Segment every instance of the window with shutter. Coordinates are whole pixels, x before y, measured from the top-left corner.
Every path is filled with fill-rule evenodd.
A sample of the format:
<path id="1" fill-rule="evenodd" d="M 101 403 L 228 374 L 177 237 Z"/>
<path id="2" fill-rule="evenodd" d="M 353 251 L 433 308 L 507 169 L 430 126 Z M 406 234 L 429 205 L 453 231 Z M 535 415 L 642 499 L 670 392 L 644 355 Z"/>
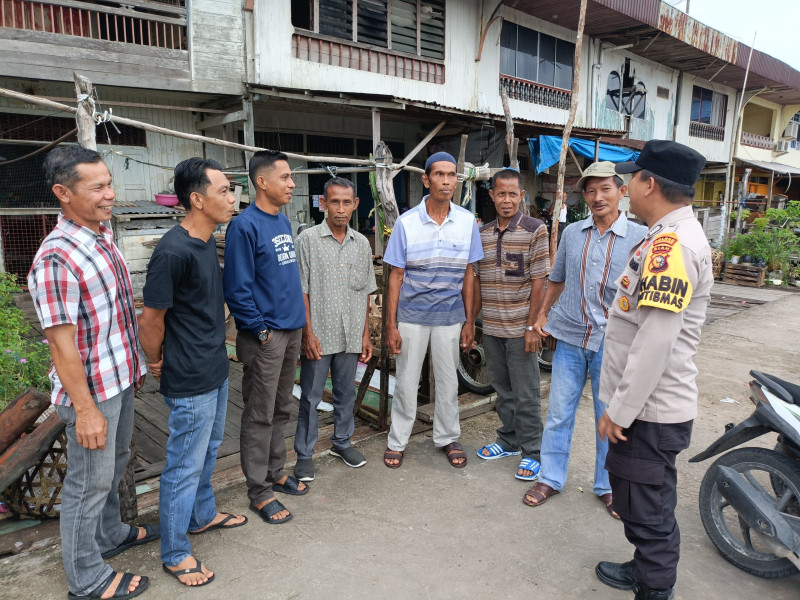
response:
<path id="1" fill-rule="evenodd" d="M 333 37 L 351 40 L 353 39 L 353 7 L 352 0 L 319 0 L 319 33 Z"/>
<path id="2" fill-rule="evenodd" d="M 429 58 L 444 59 L 444 43 L 445 33 L 444 29 L 445 7 L 445 0 L 429 0 L 420 2 L 420 55 Z"/>
<path id="3" fill-rule="evenodd" d="M 362 43 L 385 47 L 388 47 L 387 30 L 387 0 L 358 0 L 357 5 L 357 41 Z"/>

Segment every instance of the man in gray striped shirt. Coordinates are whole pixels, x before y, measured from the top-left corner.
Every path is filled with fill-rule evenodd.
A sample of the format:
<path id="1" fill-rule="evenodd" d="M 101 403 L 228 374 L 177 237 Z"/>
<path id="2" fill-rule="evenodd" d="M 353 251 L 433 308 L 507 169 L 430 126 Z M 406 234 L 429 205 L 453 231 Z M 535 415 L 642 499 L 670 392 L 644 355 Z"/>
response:
<path id="1" fill-rule="evenodd" d="M 598 397 L 604 337 L 609 310 L 617 290 L 615 283 L 624 269 L 630 249 L 643 238 L 647 228 L 628 221 L 625 214 L 619 210 L 619 203 L 627 191 L 620 177 L 616 175 L 613 163 L 604 161 L 591 164 L 575 187 L 582 192 L 592 215 L 566 227 L 557 251 L 544 301 L 534 326 L 537 333 L 544 337 L 552 335 L 557 341 L 553 364 L 548 413 L 542 440 L 540 479 L 525 495 L 522 501 L 531 506 L 538 506 L 563 489 L 566 479 L 576 413 L 588 373 L 591 379 L 596 422 L 602 417 L 606 408 Z M 613 517 L 619 518 L 612 506 L 612 496 L 608 473 L 604 467 L 608 444 L 596 436 L 596 455 L 593 490 Z"/>

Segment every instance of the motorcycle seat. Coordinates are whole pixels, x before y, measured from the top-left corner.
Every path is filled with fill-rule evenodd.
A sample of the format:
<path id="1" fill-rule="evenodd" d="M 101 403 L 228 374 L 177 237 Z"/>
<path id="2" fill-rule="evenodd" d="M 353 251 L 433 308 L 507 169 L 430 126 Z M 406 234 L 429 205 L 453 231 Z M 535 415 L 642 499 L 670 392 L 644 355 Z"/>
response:
<path id="1" fill-rule="evenodd" d="M 750 373 L 754 378 L 771 392 L 786 402 L 800 406 L 800 385 L 795 384 L 781 379 L 775 376 L 763 373 L 759 371 L 751 370 Z"/>

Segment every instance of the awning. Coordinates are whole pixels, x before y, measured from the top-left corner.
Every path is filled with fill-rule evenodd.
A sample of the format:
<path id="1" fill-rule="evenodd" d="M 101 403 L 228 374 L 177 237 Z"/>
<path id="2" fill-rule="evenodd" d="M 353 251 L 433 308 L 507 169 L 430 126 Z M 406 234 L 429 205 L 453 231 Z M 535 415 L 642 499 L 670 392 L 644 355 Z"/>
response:
<path id="1" fill-rule="evenodd" d="M 541 136 L 529 139 L 529 146 L 536 173 L 540 173 L 546 169 L 558 163 L 562 140 L 561 136 Z M 599 146 L 599 161 L 610 161 L 615 163 L 636 160 L 640 153 L 638 151 L 601 142 Z M 569 138 L 569 146 L 574 153 L 594 160 L 595 152 L 595 141 L 573 138 Z"/>
<path id="2" fill-rule="evenodd" d="M 748 165 L 783 175 L 796 176 L 800 176 L 800 168 L 786 165 L 780 163 L 759 161 L 740 157 L 733 157 L 737 160 Z"/>

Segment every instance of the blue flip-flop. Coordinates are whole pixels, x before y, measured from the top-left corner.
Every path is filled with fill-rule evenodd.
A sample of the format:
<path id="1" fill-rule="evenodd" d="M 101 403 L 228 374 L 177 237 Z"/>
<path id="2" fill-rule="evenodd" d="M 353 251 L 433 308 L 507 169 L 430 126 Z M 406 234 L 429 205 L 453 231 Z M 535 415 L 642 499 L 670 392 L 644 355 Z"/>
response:
<path id="1" fill-rule="evenodd" d="M 515 472 L 515 478 L 526 481 L 533 481 L 538 479 L 540 470 L 540 463 L 534 459 L 528 458 L 523 458 Z M 529 476 L 523 476 L 518 473 L 519 470 L 533 471 L 533 475 Z"/>
<path id="2" fill-rule="evenodd" d="M 479 451 L 478 449 L 477 456 L 485 460 L 492 460 L 515 455 L 520 455 L 520 451 L 506 450 L 500 445 L 495 443 L 484 446 Z M 487 455 L 483 454 L 483 450 L 488 450 L 489 454 Z"/>

